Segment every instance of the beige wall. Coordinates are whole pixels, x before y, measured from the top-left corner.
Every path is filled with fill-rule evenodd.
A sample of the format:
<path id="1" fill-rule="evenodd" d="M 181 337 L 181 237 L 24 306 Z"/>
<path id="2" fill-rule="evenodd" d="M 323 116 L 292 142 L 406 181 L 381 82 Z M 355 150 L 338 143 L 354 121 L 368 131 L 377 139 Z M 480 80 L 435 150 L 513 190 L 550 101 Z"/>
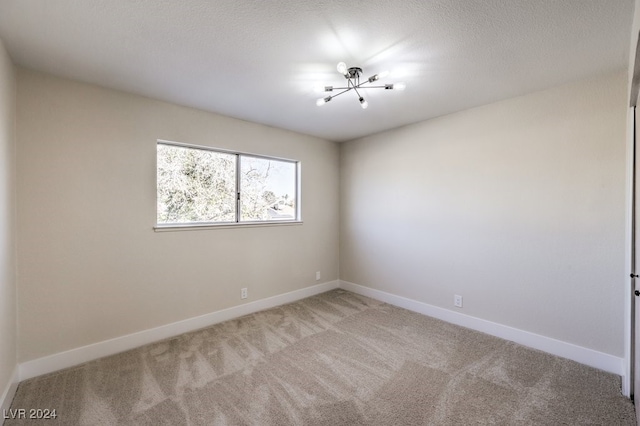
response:
<path id="1" fill-rule="evenodd" d="M 626 72 L 593 80 L 543 91 L 412 125 L 343 144 L 341 148 L 341 279 L 452 310 L 454 293 L 464 296 L 464 308 L 459 312 L 621 357 L 624 351 L 625 221 L 625 168 Z"/>
<path id="2" fill-rule="evenodd" d="M 322 282 L 338 279 L 338 184 L 340 188 L 340 274 L 342 279 L 453 310 L 453 294 L 464 295 L 463 313 L 622 357 L 623 351 L 625 117 L 626 77 L 623 73 L 540 92 L 435 119 L 343 144 L 339 169 L 337 145 L 319 139 L 24 70 L 18 70 L 18 206 L 20 361 L 25 361 L 241 304 L 239 289 L 248 286 L 251 301 L 314 285 L 316 269 L 323 272 Z M 155 143 L 158 138 L 302 160 L 304 225 L 155 233 L 152 229 L 155 218 Z"/>
<path id="3" fill-rule="evenodd" d="M 15 125 L 15 100 L 16 84 L 13 64 L 0 40 L 0 398 L 8 385 L 16 365 L 16 344 L 17 340 L 16 311 L 15 237 Z"/>
<path id="4" fill-rule="evenodd" d="M 242 304 L 239 288 L 248 286 L 251 301 L 315 285 L 315 271 L 322 271 L 322 282 L 338 279 L 338 216 L 339 150 L 337 144 L 290 132 L 20 69 L 18 73 L 17 115 L 18 215 L 19 320 L 20 324 L 19 357 L 21 362 Z M 301 160 L 302 168 L 302 225 L 154 233 L 155 213 L 155 154 L 157 138 Z"/>

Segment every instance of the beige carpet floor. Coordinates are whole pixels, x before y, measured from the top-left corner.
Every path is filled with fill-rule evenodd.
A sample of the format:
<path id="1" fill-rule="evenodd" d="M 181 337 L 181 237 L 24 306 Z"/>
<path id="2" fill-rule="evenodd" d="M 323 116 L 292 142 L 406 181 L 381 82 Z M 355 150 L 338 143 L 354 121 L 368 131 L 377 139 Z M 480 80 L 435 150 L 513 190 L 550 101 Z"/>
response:
<path id="1" fill-rule="evenodd" d="M 424 425 L 514 424 L 559 425 L 636 425 L 632 402 L 621 395 L 619 377 L 576 363 L 341 290 L 333 291 L 247 316 L 21 383 L 11 409 L 56 409 L 57 419 L 30 421 L 39 425 Z M 6 426 L 29 424 L 28 420 L 6 420 Z"/>

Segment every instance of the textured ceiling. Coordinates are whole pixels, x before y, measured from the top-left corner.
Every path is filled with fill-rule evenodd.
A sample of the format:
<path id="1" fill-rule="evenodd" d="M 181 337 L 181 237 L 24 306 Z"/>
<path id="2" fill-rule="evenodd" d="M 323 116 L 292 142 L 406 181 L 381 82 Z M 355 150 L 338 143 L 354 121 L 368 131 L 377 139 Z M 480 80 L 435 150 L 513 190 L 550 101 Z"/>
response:
<path id="1" fill-rule="evenodd" d="M 319 0 L 259 1 L 231 0 L 0 0 L 0 36 L 14 61 L 21 66 L 108 87 L 333 140 L 342 141 L 568 82 L 624 69 L 627 63 L 634 0 L 371 0 L 367 1 Z M 347 93 L 319 108 L 314 101 L 323 95 L 313 92 L 316 85 L 343 85 L 345 81 L 335 68 L 338 61 L 363 68 L 366 77 L 386 69 L 392 73 L 381 82 L 404 81 L 408 86 L 404 92 L 375 90 L 365 92 L 370 108 L 362 110 L 354 93 Z"/>

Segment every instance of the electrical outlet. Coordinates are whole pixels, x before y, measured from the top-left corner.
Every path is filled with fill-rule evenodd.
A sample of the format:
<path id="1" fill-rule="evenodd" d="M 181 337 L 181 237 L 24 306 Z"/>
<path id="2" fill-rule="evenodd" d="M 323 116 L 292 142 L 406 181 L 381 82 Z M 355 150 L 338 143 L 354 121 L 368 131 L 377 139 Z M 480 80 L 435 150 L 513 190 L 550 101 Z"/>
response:
<path id="1" fill-rule="evenodd" d="M 457 307 L 462 308 L 463 306 L 463 299 L 461 295 L 454 295 L 454 306 Z"/>
<path id="2" fill-rule="evenodd" d="M 246 288 L 242 288 L 241 291 L 241 299 L 246 299 L 248 296 L 248 289 Z"/>
<path id="3" fill-rule="evenodd" d="M 322 272 L 318 271 L 316 273 L 316 281 L 320 280 L 321 278 L 321 273 Z"/>

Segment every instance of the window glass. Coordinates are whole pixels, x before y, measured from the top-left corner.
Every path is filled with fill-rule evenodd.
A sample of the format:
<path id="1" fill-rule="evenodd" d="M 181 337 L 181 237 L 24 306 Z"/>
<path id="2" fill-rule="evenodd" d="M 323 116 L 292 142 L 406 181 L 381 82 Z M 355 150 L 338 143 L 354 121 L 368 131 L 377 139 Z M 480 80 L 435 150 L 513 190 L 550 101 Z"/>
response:
<path id="1" fill-rule="evenodd" d="M 178 224 L 198 222 L 209 222 L 213 223 L 236 222 L 236 155 L 230 154 L 177 146 L 158 144 L 157 149 L 157 224 Z"/>
<path id="2" fill-rule="evenodd" d="M 292 220 L 296 219 L 296 163 L 248 156 L 241 156 L 240 221 L 263 221 Z"/>
<path id="3" fill-rule="evenodd" d="M 200 147 L 194 147 L 171 143 L 157 142 L 157 226 L 216 224 L 233 224 L 243 222 L 268 222 L 299 221 L 299 216 L 297 203 L 299 163 L 295 161 L 278 159 L 239 153 L 226 152 Z"/>

